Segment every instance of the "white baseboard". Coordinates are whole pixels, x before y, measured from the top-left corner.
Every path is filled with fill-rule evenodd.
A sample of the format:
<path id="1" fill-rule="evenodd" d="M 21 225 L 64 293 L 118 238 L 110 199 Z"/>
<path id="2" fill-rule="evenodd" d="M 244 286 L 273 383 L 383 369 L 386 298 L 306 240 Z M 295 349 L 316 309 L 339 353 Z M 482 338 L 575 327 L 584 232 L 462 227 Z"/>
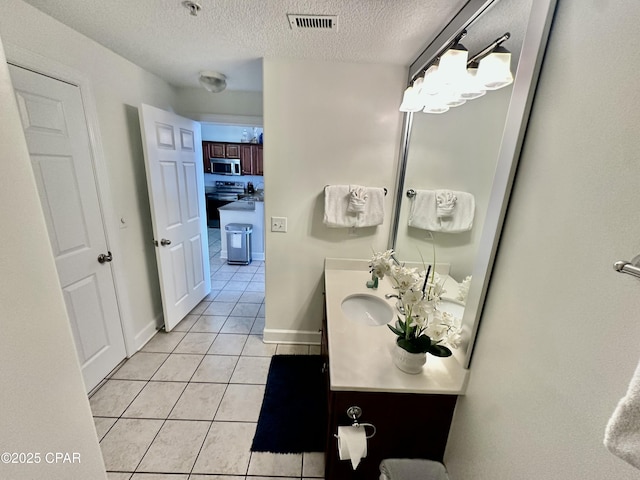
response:
<path id="1" fill-rule="evenodd" d="M 280 329 L 267 329 L 265 328 L 263 332 L 263 341 L 267 343 L 294 344 L 301 344 L 320 345 L 321 341 L 321 331 L 315 331 L 286 330 Z"/>
<path id="2" fill-rule="evenodd" d="M 139 332 L 135 336 L 135 344 L 136 352 L 140 350 L 156 333 L 157 331 L 164 323 L 162 313 L 157 318 L 151 321 Z"/>

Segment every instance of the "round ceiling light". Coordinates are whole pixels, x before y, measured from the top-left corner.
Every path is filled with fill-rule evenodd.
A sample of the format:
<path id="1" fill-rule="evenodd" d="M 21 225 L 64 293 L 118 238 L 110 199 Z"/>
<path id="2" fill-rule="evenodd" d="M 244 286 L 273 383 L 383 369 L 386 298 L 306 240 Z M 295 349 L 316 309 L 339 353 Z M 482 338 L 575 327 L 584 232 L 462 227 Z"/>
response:
<path id="1" fill-rule="evenodd" d="M 200 73 L 199 82 L 204 88 L 210 92 L 217 93 L 223 91 L 226 87 L 226 76 L 220 73 L 211 71 L 204 71 Z"/>

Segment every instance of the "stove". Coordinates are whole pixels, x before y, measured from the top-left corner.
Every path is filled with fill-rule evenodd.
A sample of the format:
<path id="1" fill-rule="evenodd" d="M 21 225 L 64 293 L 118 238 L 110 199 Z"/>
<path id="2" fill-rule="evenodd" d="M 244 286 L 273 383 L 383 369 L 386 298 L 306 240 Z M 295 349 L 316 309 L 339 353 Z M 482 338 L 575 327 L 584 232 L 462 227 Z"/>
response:
<path id="1" fill-rule="evenodd" d="M 214 228 L 219 228 L 220 225 L 218 208 L 232 202 L 239 200 L 239 195 L 244 193 L 245 189 L 245 186 L 243 182 L 224 181 L 216 181 L 213 189 L 206 191 L 207 217 L 208 226 Z"/>
<path id="2" fill-rule="evenodd" d="M 239 199 L 239 194 L 243 194 L 245 190 L 245 185 L 243 182 L 223 181 L 216 181 L 214 189 L 207 193 L 207 197 L 217 200 L 222 200 L 235 201 Z"/>

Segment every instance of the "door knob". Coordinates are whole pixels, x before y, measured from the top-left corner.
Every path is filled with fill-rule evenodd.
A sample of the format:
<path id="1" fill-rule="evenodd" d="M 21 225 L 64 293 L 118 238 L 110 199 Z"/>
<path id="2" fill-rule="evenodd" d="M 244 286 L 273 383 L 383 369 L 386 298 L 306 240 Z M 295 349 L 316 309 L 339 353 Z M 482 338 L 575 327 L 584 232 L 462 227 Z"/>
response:
<path id="1" fill-rule="evenodd" d="M 161 239 L 160 244 L 163 246 L 167 246 L 171 244 L 171 240 L 162 238 L 164 239 Z"/>
<path id="2" fill-rule="evenodd" d="M 109 250 L 107 253 L 108 254 L 100 254 L 97 259 L 99 263 L 111 262 L 113 258 L 112 254 Z"/>

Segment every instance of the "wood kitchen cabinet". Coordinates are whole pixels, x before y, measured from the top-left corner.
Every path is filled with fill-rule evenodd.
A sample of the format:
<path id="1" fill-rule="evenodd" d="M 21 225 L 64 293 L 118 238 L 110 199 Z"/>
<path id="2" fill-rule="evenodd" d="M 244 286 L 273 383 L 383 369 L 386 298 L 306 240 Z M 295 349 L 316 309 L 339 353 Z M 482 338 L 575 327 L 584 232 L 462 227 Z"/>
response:
<path id="1" fill-rule="evenodd" d="M 204 173 L 211 173 L 211 169 L 210 158 L 229 158 L 240 159 L 241 163 L 241 171 L 243 175 L 263 175 L 263 144 L 233 143 L 225 143 L 219 142 L 203 141 L 202 144 Z"/>
<path id="2" fill-rule="evenodd" d="M 259 144 L 241 144 L 240 147 L 241 170 L 243 175 L 263 175 L 263 145 Z"/>

